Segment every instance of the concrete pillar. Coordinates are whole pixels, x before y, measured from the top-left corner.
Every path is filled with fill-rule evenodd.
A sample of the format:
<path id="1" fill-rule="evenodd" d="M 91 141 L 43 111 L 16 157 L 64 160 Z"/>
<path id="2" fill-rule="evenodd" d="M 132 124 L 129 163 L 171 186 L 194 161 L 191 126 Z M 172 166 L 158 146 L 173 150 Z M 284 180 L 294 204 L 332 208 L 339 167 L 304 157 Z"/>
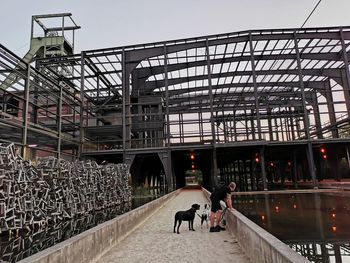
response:
<path id="1" fill-rule="evenodd" d="M 168 192 L 174 191 L 173 190 L 175 189 L 174 186 L 172 170 L 171 151 L 169 150 L 166 152 L 159 152 L 158 155 L 163 165 L 165 174 L 166 184 L 167 182 Z"/>
<path id="2" fill-rule="evenodd" d="M 123 163 L 127 164 L 128 165 L 129 173 L 130 171 L 131 165 L 132 165 L 136 156 L 136 154 L 125 153 L 124 151 L 123 156 Z"/>

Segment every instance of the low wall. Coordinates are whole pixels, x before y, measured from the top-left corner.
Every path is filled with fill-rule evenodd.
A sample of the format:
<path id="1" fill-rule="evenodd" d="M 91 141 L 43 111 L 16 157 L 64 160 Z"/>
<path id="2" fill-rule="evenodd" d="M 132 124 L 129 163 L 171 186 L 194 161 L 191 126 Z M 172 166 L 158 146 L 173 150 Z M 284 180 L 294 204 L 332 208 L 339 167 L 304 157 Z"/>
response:
<path id="1" fill-rule="evenodd" d="M 144 221 L 154 213 L 173 197 L 179 194 L 180 190 L 178 190 L 173 192 L 135 209 L 113 219 L 105 222 L 84 232 L 64 241 L 44 250 L 24 259 L 18 262 L 25 263 L 41 263 L 78 262 L 84 262 L 98 261 L 98 258 L 121 241 Z"/>
<path id="2" fill-rule="evenodd" d="M 226 214 L 226 222 L 229 233 L 235 236 L 238 242 L 245 253 L 251 260 L 252 262 L 261 263 L 296 263 L 311 262 L 293 250 L 287 245 L 254 223 L 236 210 L 230 211 L 228 210 Z M 203 192 L 209 201 L 210 192 L 203 188 Z"/>

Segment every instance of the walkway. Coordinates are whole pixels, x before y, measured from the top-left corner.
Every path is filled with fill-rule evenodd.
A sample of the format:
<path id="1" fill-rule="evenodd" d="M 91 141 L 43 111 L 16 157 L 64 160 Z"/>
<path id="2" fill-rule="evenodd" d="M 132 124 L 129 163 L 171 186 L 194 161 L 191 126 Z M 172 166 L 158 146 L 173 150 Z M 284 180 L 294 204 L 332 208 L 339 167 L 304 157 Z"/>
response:
<path id="1" fill-rule="evenodd" d="M 172 262 L 180 263 L 192 262 L 214 262 L 212 263 L 230 262 L 241 263 L 250 262 L 248 258 L 243 252 L 234 237 L 225 231 L 210 233 L 206 226 L 201 229 L 199 217 L 197 215 L 194 224 L 195 232 L 188 230 L 188 222 L 183 222 L 180 228 L 180 234 L 173 233 L 174 215 L 178 210 L 188 210 L 194 202 L 201 205 L 201 211 L 205 203 L 207 202 L 201 190 L 182 190 L 180 194 L 171 200 L 120 243 L 96 260 L 98 262 L 108 262 L 129 263 L 136 262 L 141 263 L 155 262 L 159 263 Z"/>

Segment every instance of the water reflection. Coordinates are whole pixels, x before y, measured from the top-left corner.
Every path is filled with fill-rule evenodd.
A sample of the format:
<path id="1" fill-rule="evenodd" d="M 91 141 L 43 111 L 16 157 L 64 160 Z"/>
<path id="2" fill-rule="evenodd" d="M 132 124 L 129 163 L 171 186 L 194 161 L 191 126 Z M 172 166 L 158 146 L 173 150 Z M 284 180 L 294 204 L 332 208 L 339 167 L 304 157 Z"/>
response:
<path id="1" fill-rule="evenodd" d="M 246 195 L 234 196 L 234 202 L 236 209 L 242 213 L 250 219 L 287 244 L 293 249 L 313 262 L 350 262 L 350 222 L 349 218 L 350 210 L 350 196 L 339 193 L 299 193 L 297 194 L 272 194 Z"/>
<path id="2" fill-rule="evenodd" d="M 89 214 L 72 220 L 68 220 L 60 223 L 53 228 L 52 226 L 38 226 L 33 230 L 24 230 L 19 233 L 13 233 L 11 237 L 8 233 L 0 233 L 0 262 L 16 262 L 47 248 L 85 231 L 99 224 L 114 218 L 119 215 L 153 200 L 157 198 L 157 196 L 145 196 L 147 197 L 138 196 L 132 198 L 131 204 L 126 204 L 122 207 L 108 208 L 102 211 L 98 211 L 93 214 Z"/>
<path id="3" fill-rule="evenodd" d="M 153 195 L 150 195 L 146 196 L 136 196 L 132 198 L 132 208 L 134 209 L 145 204 L 154 200 L 158 198 L 160 196 Z"/>

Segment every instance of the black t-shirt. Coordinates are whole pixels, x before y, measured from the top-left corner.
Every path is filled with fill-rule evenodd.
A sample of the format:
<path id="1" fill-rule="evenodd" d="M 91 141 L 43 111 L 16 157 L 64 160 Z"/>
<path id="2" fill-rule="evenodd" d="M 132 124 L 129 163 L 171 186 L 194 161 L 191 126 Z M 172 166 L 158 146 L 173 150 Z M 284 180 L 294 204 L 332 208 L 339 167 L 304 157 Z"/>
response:
<path id="1" fill-rule="evenodd" d="M 212 199 L 224 200 L 226 198 L 227 194 L 231 194 L 231 190 L 228 186 L 224 186 L 214 190 L 214 192 L 212 194 Z"/>

